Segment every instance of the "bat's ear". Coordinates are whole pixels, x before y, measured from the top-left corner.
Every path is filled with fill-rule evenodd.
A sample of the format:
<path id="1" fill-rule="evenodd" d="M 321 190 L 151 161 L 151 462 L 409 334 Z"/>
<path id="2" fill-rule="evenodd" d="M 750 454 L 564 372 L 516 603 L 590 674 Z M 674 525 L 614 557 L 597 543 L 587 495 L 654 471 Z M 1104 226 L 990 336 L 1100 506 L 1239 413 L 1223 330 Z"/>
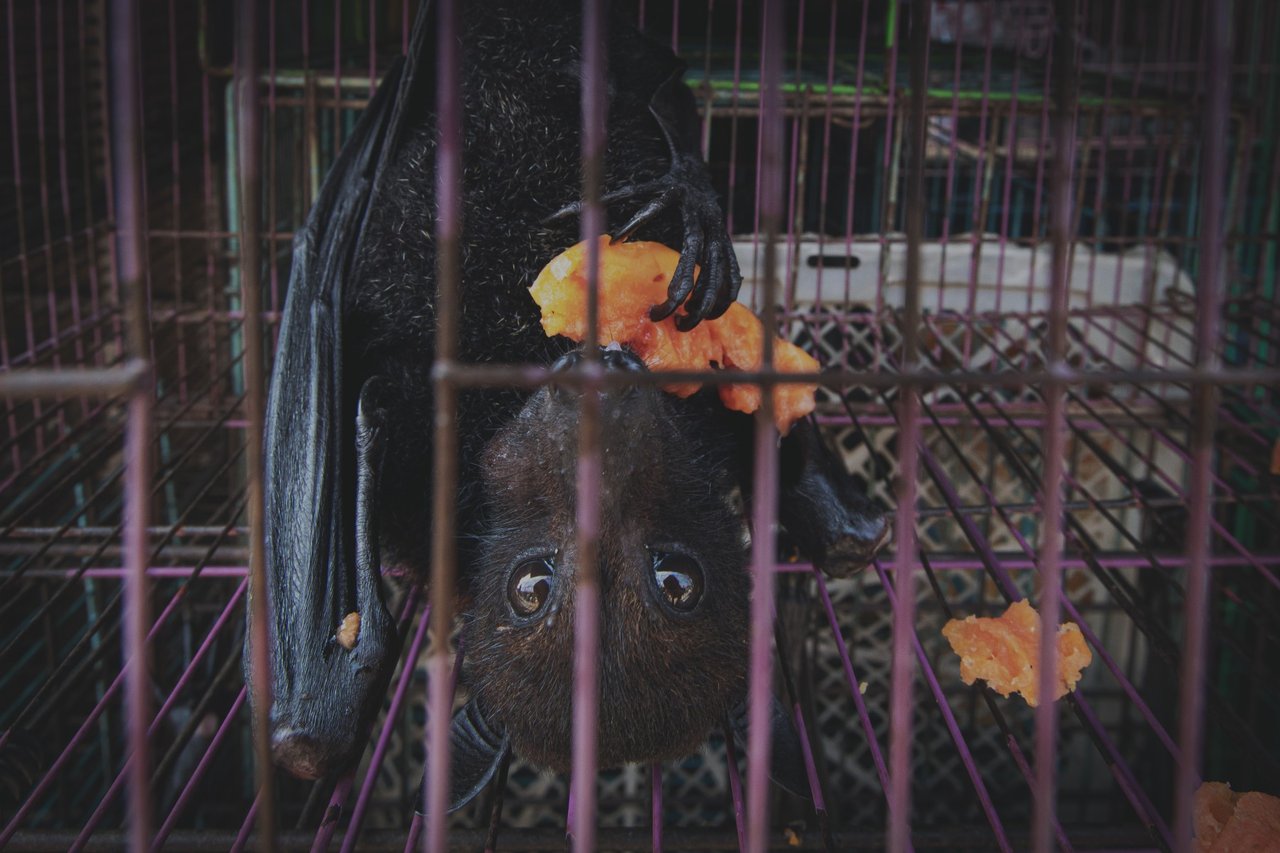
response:
<path id="1" fill-rule="evenodd" d="M 779 509 L 781 524 L 806 556 L 824 573 L 837 577 L 845 577 L 866 566 L 891 537 L 890 516 L 862 492 L 825 442 L 812 419 L 799 420 L 782 442 L 780 465 L 781 491 Z"/>
<path id="2" fill-rule="evenodd" d="M 770 696 L 769 720 L 771 748 L 770 779 L 791 794 L 808 799 L 811 795 L 800 739 L 787 712 L 776 697 Z M 730 711 L 728 721 L 735 742 L 741 749 L 746 750 L 749 738 L 749 710 L 745 699 Z"/>
<path id="3" fill-rule="evenodd" d="M 505 730 L 491 726 L 486 720 L 476 699 L 473 698 L 454 714 L 450 727 L 450 753 L 451 781 L 447 811 L 452 813 L 469 803 L 491 782 L 509 751 L 509 737 Z M 424 789 L 418 799 L 418 814 L 425 814 Z"/>

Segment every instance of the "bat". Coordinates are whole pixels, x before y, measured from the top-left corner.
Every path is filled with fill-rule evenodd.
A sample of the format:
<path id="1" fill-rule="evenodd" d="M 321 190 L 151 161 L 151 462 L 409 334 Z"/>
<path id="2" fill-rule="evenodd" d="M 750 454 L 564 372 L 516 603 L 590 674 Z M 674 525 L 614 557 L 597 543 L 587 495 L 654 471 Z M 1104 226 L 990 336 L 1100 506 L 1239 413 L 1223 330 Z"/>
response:
<path id="1" fill-rule="evenodd" d="M 294 775 L 316 779 L 352 765 L 383 696 L 401 641 L 387 609 L 381 569 L 398 565 L 425 577 L 429 540 L 433 353 L 436 327 L 435 246 L 435 19 L 424 1 L 406 55 L 391 67 L 332 168 L 297 239 L 265 418 L 266 548 L 272 703 L 268 712 L 274 759 Z M 679 756 L 693 750 L 726 716 L 737 738 L 745 733 L 751 418 L 724 410 L 711 391 L 684 400 L 639 385 L 604 395 L 600 562 L 602 609 L 599 757 L 601 766 Z M 470 390 L 459 398 L 459 565 L 470 699 L 451 721 L 452 810 L 482 791 L 511 750 L 549 768 L 566 769 L 569 764 L 577 406 L 571 391 L 549 386 L 538 391 Z M 569 1 L 478 0 L 461 8 L 463 144 L 460 356 L 463 361 L 569 366 L 582 356 L 569 341 L 546 338 L 527 288 L 544 263 L 579 239 L 581 4 Z M 736 297 L 741 277 L 715 192 L 697 146 L 697 114 L 678 59 L 609 10 L 604 200 L 615 239 L 637 233 L 679 249 L 682 257 L 655 319 L 673 314 L 683 329 L 721 314 Z M 780 520 L 824 571 L 844 575 L 865 564 L 888 536 L 888 518 L 858 490 L 807 420 L 781 442 Z M 774 778 L 792 791 L 806 790 L 796 737 L 785 711 L 774 703 Z M 638 357 L 618 347 L 602 355 L 609 370 L 643 370 Z"/>

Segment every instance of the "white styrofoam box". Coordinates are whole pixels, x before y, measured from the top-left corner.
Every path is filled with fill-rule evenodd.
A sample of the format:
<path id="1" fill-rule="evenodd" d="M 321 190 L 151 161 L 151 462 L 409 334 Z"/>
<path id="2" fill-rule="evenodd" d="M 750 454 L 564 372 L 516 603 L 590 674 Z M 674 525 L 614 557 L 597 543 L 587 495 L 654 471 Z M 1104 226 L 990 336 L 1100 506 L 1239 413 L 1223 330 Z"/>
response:
<path id="1" fill-rule="evenodd" d="M 1090 344 L 1101 349 L 1118 368 L 1135 367 L 1143 350 L 1147 367 L 1182 367 L 1191 354 L 1190 319 L 1168 316 L 1144 342 L 1143 292 L 1150 288 L 1152 308 L 1167 305 L 1171 294 L 1192 296 L 1195 284 L 1167 251 L 1140 246 L 1121 253 L 1097 252 L 1087 245 L 1073 244 L 1068 281 L 1070 310 L 1125 308 L 1125 321 L 1101 314 L 1089 321 L 1077 316 L 1072 322 Z M 1044 313 L 1048 310 L 1053 248 L 1046 242 L 1031 246 L 1007 242 L 1002 246 L 997 235 L 985 234 L 975 241 L 971 235 L 959 235 L 947 241 L 926 241 L 921 248 L 921 306 L 926 312 L 969 314 Z M 905 301 L 906 247 L 902 235 L 894 234 L 882 245 L 880 236 L 856 236 L 849 246 L 840 238 L 819 241 L 812 235 L 777 243 L 776 273 L 782 295 L 791 290 L 798 311 L 820 304 L 843 311 L 853 307 L 898 309 Z M 758 309 L 756 295 L 763 287 L 763 242 L 747 239 L 733 243 L 745 279 L 739 300 Z"/>

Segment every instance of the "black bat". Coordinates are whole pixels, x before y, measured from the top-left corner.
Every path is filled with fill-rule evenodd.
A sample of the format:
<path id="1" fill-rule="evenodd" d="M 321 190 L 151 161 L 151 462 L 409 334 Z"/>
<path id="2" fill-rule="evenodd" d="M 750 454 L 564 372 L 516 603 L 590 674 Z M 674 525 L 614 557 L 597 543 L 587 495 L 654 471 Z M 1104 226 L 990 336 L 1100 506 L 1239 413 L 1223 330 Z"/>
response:
<path id="1" fill-rule="evenodd" d="M 427 563 L 435 306 L 435 15 L 422 3 L 407 56 L 389 71 L 333 167 L 298 238 L 272 380 L 266 427 L 266 564 L 271 635 L 272 747 L 277 762 L 298 776 L 316 779 L 354 762 L 385 689 L 401 641 L 386 610 L 380 570 L 387 564 L 423 572 Z M 726 411 L 709 391 L 685 400 L 637 386 L 605 395 L 600 573 L 602 594 L 600 764 L 656 760 L 689 753 L 728 715 L 736 735 L 743 734 L 749 579 L 746 565 L 752 419 Z M 575 400 L 568 390 L 467 392 L 459 401 L 459 549 L 470 697 L 452 723 L 453 809 L 481 791 L 510 749 L 558 770 L 569 766 L 574 548 Z M 462 4 L 460 30 L 464 124 L 460 355 L 464 361 L 569 365 L 581 355 L 567 341 L 545 337 L 527 288 L 543 265 L 576 240 L 580 178 L 580 3 L 483 0 Z M 614 237 L 638 233 L 680 249 L 682 257 L 656 319 L 683 308 L 678 320 L 685 329 L 722 313 L 735 298 L 741 278 L 717 199 L 696 147 L 697 115 L 678 59 L 611 12 L 608 21 L 608 122 L 604 194 Z M 782 442 L 780 518 L 800 546 L 826 571 L 843 575 L 865 564 L 887 536 L 887 519 L 857 488 L 804 420 Z M 775 777 L 792 790 L 804 790 L 796 736 L 780 706 L 774 708 Z M 612 348 L 603 357 L 611 369 L 643 370 L 638 357 Z"/>

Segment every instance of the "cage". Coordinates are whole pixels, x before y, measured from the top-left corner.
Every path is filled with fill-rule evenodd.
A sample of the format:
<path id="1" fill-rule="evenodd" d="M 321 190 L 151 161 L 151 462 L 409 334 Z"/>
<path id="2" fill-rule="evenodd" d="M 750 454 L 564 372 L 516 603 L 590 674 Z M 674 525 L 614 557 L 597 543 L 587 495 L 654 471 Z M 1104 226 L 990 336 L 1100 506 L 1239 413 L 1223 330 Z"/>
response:
<path id="1" fill-rule="evenodd" d="M 515 760 L 495 795 L 431 827 L 413 809 L 427 762 L 428 681 L 448 675 L 448 657 L 428 658 L 428 593 L 405 587 L 393 605 L 404 640 L 398 666 L 358 768 L 308 784 L 256 762 L 242 661 L 261 393 L 286 294 L 292 236 L 390 60 L 405 49 L 417 4 L 404 0 L 273 0 L 240 4 L 167 0 L 8 2 L 4 22 L 8 132 L 0 133 L 0 397 L 5 403 L 0 459 L 0 846 L 15 850 L 308 848 L 403 849 L 422 844 L 467 848 L 576 849 L 1190 849 L 1191 792 L 1201 779 L 1280 794 L 1280 540 L 1280 399 L 1280 131 L 1280 8 L 1268 0 L 1133 2 L 1022 0 L 635 0 L 638 25 L 684 57 L 701 116 L 702 142 L 746 279 L 741 297 L 823 363 L 818 419 L 850 471 L 896 515 L 895 544 L 856 578 L 826 579 L 779 540 L 755 586 L 768 605 L 753 621 L 754 678 L 776 684 L 803 732 L 812 801 L 769 792 L 752 760 L 718 734 L 684 761 L 602 770 L 571 811 L 569 779 Z M 1081 627 L 1095 658 L 1076 692 L 1039 710 L 964 681 L 939 628 L 951 617 L 994 613 L 1021 596 Z"/>

